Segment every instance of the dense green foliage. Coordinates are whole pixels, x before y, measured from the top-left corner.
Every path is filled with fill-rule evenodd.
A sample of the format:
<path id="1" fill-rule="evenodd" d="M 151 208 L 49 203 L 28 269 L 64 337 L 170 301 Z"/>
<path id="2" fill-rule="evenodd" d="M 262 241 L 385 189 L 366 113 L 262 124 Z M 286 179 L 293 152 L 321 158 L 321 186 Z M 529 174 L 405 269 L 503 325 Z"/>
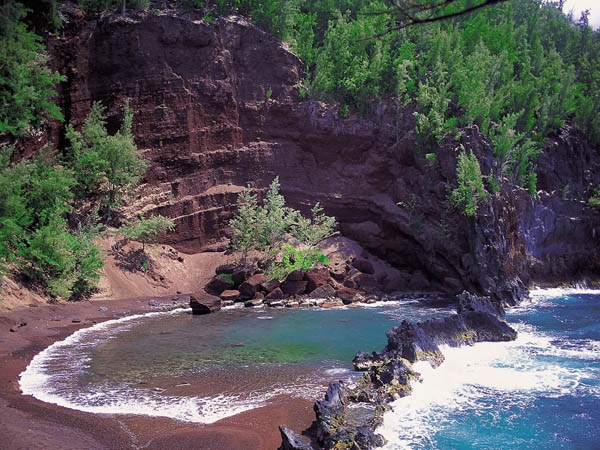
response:
<path id="1" fill-rule="evenodd" d="M 281 257 L 274 261 L 267 269 L 266 274 L 269 279 L 284 279 L 287 275 L 296 270 L 307 270 L 312 268 L 317 262 L 327 264 L 329 263 L 328 258 L 320 251 L 316 249 L 299 249 L 286 243 L 281 249 Z"/>
<path id="2" fill-rule="evenodd" d="M 175 227 L 173 220 L 158 214 L 147 219 L 142 217 L 137 221 L 122 227 L 120 231 L 126 239 L 131 240 L 141 241 L 143 246 L 141 251 L 143 251 L 147 242 L 152 243 L 156 237 L 160 234 L 174 231 Z"/>
<path id="3" fill-rule="evenodd" d="M 20 4 L 14 1 L 8 0 L 0 4 L 0 105 L 0 135 L 7 134 L 18 136 L 28 133 L 33 128 L 39 127 L 45 119 L 63 119 L 59 109 L 50 99 L 56 94 L 54 88 L 55 84 L 64 79 L 57 73 L 52 73 L 47 66 L 48 57 L 40 37 L 29 31 L 22 21 L 28 11 Z"/>
<path id="4" fill-rule="evenodd" d="M 100 230 L 98 210 L 110 211 L 118 202 L 125 188 L 135 185 L 145 167 L 131 136 L 132 114 L 127 104 L 125 108 L 122 129 L 114 135 L 109 135 L 106 129 L 103 106 L 95 103 L 82 131 L 78 132 L 70 125 L 67 134 L 72 143 L 71 151 L 64 155 L 46 150 L 32 160 L 24 160 L 15 164 L 10 163 L 12 148 L 4 147 L 0 156 L 0 260 L 3 272 L 20 273 L 39 286 L 50 296 L 76 299 L 89 294 L 97 287 L 104 258 L 95 242 Z M 173 224 L 149 219 L 127 229 L 132 238 L 139 238 L 145 241 L 153 238 L 157 233 L 171 228 Z M 88 208 L 76 208 L 84 203 Z"/>
<path id="5" fill-rule="evenodd" d="M 68 157 L 76 173 L 78 196 L 99 199 L 107 218 L 110 218 L 112 210 L 119 205 L 126 190 L 137 184 L 146 167 L 145 163 L 136 146 L 131 133 L 132 119 L 132 113 L 127 102 L 124 108 L 124 119 L 120 130 L 115 135 L 110 135 L 106 128 L 105 108 L 99 102 L 94 102 L 89 115 L 81 131 L 76 131 L 72 125 L 67 126 L 67 137 L 71 143 L 71 148 Z"/>
<path id="6" fill-rule="evenodd" d="M 255 251 L 263 255 L 261 263 L 267 266 L 266 274 L 272 278 L 283 278 L 294 269 L 308 269 L 317 261 L 324 261 L 324 256 L 315 248 L 323 240 L 336 234 L 336 222 L 334 218 L 324 214 L 318 203 L 312 209 L 310 218 L 303 217 L 299 211 L 286 206 L 284 197 L 279 193 L 280 187 L 278 176 L 271 184 L 262 205 L 258 201 L 257 195 L 249 189 L 241 192 L 238 198 L 238 211 L 229 224 L 232 230 L 231 248 L 241 253 L 242 264 L 246 265 L 249 252 Z"/>
<path id="7" fill-rule="evenodd" d="M 99 278 L 99 271 L 103 264 L 100 253 L 93 241 L 97 234 L 98 228 L 94 220 L 79 221 L 75 228 L 68 227 L 67 214 L 71 210 L 70 203 L 74 196 L 72 189 L 76 182 L 72 169 L 60 166 L 55 158 L 43 153 L 32 161 L 23 161 L 17 164 L 4 166 L 0 172 L 0 259 L 42 286 L 51 295 L 65 297 L 84 295 L 93 290 Z"/>
<path id="8" fill-rule="evenodd" d="M 596 208 L 600 209 L 600 185 L 595 188 L 595 189 L 593 193 L 589 199 L 588 200 L 588 204 L 594 208 Z"/>

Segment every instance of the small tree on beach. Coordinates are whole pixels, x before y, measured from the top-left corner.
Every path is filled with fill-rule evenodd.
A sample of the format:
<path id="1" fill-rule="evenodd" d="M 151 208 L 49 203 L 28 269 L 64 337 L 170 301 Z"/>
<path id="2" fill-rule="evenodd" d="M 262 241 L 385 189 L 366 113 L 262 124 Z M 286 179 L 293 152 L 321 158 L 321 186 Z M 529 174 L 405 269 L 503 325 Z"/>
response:
<path id="1" fill-rule="evenodd" d="M 241 252 L 241 263 L 246 266 L 249 252 L 253 250 L 263 254 L 262 261 L 268 275 L 280 279 L 296 268 L 306 269 L 317 261 L 325 262 L 326 258 L 316 250 L 317 245 L 325 239 L 336 234 L 336 223 L 335 218 L 325 215 L 321 206 L 317 203 L 311 210 L 312 218 L 304 218 L 299 211 L 286 206 L 284 197 L 280 193 L 279 179 L 275 178 L 268 190 L 263 204 L 259 205 L 257 195 L 248 189 L 239 194 L 238 201 L 238 211 L 229 224 L 232 230 L 232 234 L 230 246 L 232 250 Z M 295 248 L 299 243 L 304 248 Z"/>

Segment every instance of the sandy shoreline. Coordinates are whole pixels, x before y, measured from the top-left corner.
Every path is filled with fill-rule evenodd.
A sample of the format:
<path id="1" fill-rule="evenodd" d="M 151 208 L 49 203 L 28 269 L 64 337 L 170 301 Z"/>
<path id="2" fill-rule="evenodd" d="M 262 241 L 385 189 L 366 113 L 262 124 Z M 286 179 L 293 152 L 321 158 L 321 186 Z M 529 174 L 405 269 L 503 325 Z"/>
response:
<path id="1" fill-rule="evenodd" d="M 284 396 L 273 399 L 269 405 L 227 418 L 210 425 L 186 423 L 169 419 L 140 416 L 90 414 L 45 403 L 20 393 L 18 378 L 34 355 L 54 342 L 64 338 L 78 329 L 100 322 L 130 315 L 157 311 L 148 304 L 148 298 L 119 300 L 98 300 L 56 305 L 33 305 L 0 314 L 0 437 L 0 450 L 31 449 L 79 449 L 146 449 L 261 450 L 277 449 L 281 443 L 278 425 L 285 424 L 298 431 L 309 429 L 314 419 L 313 402 Z M 15 332 L 9 330 L 17 325 Z"/>

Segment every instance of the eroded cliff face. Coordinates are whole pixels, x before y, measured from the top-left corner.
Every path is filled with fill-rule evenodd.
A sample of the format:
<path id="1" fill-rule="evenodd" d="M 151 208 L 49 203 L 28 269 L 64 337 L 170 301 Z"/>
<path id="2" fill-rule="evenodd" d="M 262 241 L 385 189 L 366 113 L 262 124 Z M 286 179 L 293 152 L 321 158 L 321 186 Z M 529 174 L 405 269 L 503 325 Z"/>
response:
<path id="1" fill-rule="evenodd" d="M 96 22 L 74 17 L 62 37 L 49 41 L 56 67 L 68 77 L 59 98 L 68 121 L 82 125 L 93 101 L 100 100 L 108 107 L 110 125 L 117 127 L 122 106 L 128 97 L 135 115 L 134 132 L 138 146 L 144 151 L 150 165 L 137 197 L 126 207 L 127 215 L 159 213 L 176 219 L 177 231 L 164 240 L 187 253 L 223 249 L 227 243 L 228 221 L 235 209 L 237 195 L 248 184 L 262 190 L 278 175 L 282 192 L 291 205 L 305 211 L 317 201 L 340 222 L 340 232 L 399 269 L 401 276 L 381 281 L 390 290 L 458 293 L 464 289 L 492 295 L 510 303 L 522 295 L 524 284 L 536 278 L 552 281 L 597 275 L 600 267 L 598 217 L 577 200 L 588 194 L 590 183 L 600 183 L 596 154 L 586 148 L 591 160 L 565 173 L 561 164 L 567 155 L 559 147 L 546 153 L 539 170 L 557 170 L 558 175 L 539 176 L 543 192 L 535 199 L 507 183 L 474 220 L 465 217 L 447 205 L 448 187 L 454 183 L 457 152 L 461 143 L 476 151 L 485 174 L 494 169 L 490 147 L 476 129 L 464 131 L 459 141 L 448 140 L 436 152 L 436 161 L 431 164 L 415 146 L 411 111 L 398 109 L 390 102 L 378 105 L 369 119 L 340 118 L 334 106 L 299 98 L 298 86 L 304 76 L 301 62 L 285 47 L 242 19 L 228 18 L 209 24 L 191 17 L 147 14 L 135 17 L 105 16 Z M 571 178 L 577 178 L 578 194 L 563 200 L 555 185 L 565 181 L 572 187 Z"/>

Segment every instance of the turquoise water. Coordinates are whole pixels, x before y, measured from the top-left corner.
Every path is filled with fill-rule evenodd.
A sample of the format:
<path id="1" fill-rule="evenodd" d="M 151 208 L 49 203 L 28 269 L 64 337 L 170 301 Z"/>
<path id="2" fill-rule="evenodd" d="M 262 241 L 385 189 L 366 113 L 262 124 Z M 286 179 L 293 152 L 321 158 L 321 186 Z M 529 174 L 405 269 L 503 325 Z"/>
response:
<path id="1" fill-rule="evenodd" d="M 111 322 L 78 332 L 63 342 L 57 343 L 36 357 L 21 378 L 21 390 L 42 400 L 80 410 L 102 413 L 129 413 L 172 417 L 183 420 L 208 423 L 242 411 L 265 405 L 279 395 L 289 395 L 314 400 L 322 398 L 327 384 L 333 380 L 357 378 L 350 362 L 358 350 L 380 350 L 386 343 L 385 332 L 404 319 L 419 320 L 451 314 L 453 310 L 428 308 L 417 301 L 381 304 L 375 307 L 329 309 L 303 309 L 235 308 L 204 316 L 192 316 L 189 312 L 147 315 Z"/>
<path id="2" fill-rule="evenodd" d="M 497 344 L 478 344 L 471 348 L 445 349 L 446 362 L 435 371 L 422 364 L 418 366 L 424 378 L 412 397 L 395 402 L 394 411 L 388 414 L 381 430 L 389 441 L 385 449 L 596 449 L 600 448 L 600 293 L 541 291 L 533 294 L 531 302 L 509 312 L 506 319 L 520 332 L 516 342 Z"/>

